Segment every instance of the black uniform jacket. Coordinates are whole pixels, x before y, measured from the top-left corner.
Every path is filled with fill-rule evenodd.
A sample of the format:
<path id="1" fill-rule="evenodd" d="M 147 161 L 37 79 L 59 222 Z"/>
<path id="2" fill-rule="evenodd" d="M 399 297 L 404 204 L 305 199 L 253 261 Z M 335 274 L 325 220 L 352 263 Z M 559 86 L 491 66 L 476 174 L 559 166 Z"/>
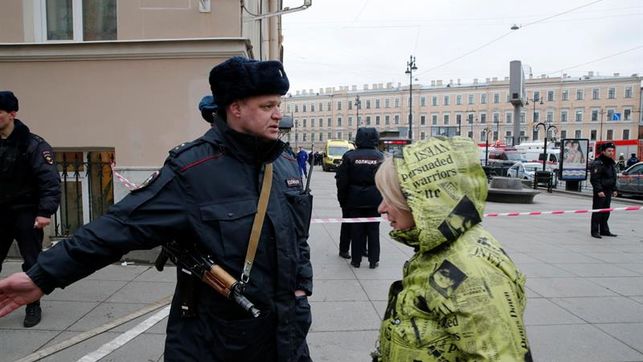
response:
<path id="1" fill-rule="evenodd" d="M 8 138 L 0 141 L 0 209 L 16 209 L 27 208 L 36 210 L 37 216 L 50 217 L 58 208 L 61 196 L 60 187 L 60 177 L 54 163 L 54 154 L 52 148 L 43 138 L 31 133 L 28 127 L 19 120 L 14 119 L 14 130 Z"/>
<path id="2" fill-rule="evenodd" d="M 64 287 L 117 260 L 130 250 L 152 248 L 172 239 L 184 245 L 194 244 L 236 279 L 240 277 L 259 196 L 265 161 L 274 163 L 272 190 L 255 260 L 245 295 L 261 309 L 262 317 L 253 319 L 235 304 L 201 282 L 196 284 L 196 318 L 182 318 L 180 312 L 181 288 L 177 288 L 168 321 L 165 358 L 174 361 L 286 361 L 291 360 L 303 343 L 310 324 L 310 307 L 305 297 L 295 299 L 294 290 L 303 288 L 309 296 L 312 292 L 312 271 L 307 240 L 312 199 L 302 194 L 302 184 L 295 159 L 282 142 L 260 143 L 256 138 L 238 133 L 228 128 L 225 122 L 217 118 L 214 126 L 201 138 L 173 149 L 160 172 L 113 207 L 108 214 L 79 229 L 72 238 L 61 242 L 40 256 L 38 263 L 27 273 L 46 294 L 56 287 Z"/>
<path id="3" fill-rule="evenodd" d="M 590 182 L 593 188 L 594 195 L 600 192 L 609 193 L 614 191 L 616 187 L 616 183 L 617 173 L 615 165 L 615 162 L 612 158 L 602 155 L 592 161 L 590 173 Z"/>
<path id="4" fill-rule="evenodd" d="M 382 198 L 375 185 L 374 177 L 377 170 L 383 159 L 383 153 L 376 149 L 379 137 L 376 128 L 359 128 L 356 135 L 356 144 L 357 148 L 346 152 L 343 157 L 342 162 L 336 173 L 337 196 L 341 207 L 350 209 L 357 208 L 377 208 L 381 202 Z"/>

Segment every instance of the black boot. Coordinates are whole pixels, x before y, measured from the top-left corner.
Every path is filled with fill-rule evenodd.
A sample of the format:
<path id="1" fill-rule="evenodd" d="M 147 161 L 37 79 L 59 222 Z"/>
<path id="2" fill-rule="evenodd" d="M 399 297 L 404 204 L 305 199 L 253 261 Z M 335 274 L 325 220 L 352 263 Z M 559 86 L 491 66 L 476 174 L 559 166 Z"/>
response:
<path id="1" fill-rule="evenodd" d="M 23 324 L 25 328 L 29 328 L 34 326 L 40 323 L 42 311 L 39 302 L 35 302 L 27 305 L 26 310 L 26 315 Z"/>

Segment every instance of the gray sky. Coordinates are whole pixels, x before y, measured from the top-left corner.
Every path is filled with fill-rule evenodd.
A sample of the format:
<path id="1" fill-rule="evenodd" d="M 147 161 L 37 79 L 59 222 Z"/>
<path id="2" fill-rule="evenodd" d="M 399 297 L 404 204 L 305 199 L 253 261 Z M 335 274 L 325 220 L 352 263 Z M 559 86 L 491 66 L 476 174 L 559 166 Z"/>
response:
<path id="1" fill-rule="evenodd" d="M 389 82 L 407 84 L 410 78 L 404 73 L 410 54 L 415 55 L 418 69 L 413 74 L 420 84 L 430 84 L 431 80 L 461 79 L 463 83 L 471 83 L 474 78 L 508 77 L 510 60 L 521 60 L 523 65 L 531 67 L 534 75 L 547 74 L 553 77 L 566 73 L 573 76 L 595 71 L 602 75 L 643 73 L 643 0 L 542 0 L 538 1 L 506 0 L 315 0 L 307 11 L 283 15 L 284 53 L 285 68 L 291 82 L 291 91 L 348 85 L 358 85 Z M 304 0 L 284 0 L 284 6 L 294 7 L 302 4 Z M 519 30 L 509 30 L 513 24 L 521 26 Z"/>

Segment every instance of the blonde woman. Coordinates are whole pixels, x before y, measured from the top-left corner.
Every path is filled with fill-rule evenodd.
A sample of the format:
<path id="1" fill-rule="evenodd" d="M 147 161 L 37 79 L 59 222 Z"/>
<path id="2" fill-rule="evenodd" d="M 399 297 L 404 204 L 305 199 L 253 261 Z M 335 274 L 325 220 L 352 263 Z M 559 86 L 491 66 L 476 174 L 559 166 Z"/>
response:
<path id="1" fill-rule="evenodd" d="M 478 148 L 470 139 L 461 137 L 448 138 L 436 137 L 404 147 L 402 155 L 386 159 L 376 174 L 376 184 L 383 197 L 378 212 L 386 214 L 393 229 L 390 234 L 392 238 L 413 248 L 416 252 L 404 266 L 403 280 L 393 283 L 390 290 L 388 306 L 381 326 L 378 349 L 374 354 L 374 361 L 448 361 L 465 360 L 532 361 L 523 321 L 525 303 L 524 278 L 493 236 L 480 225 L 487 193 L 487 181 L 478 159 Z"/>

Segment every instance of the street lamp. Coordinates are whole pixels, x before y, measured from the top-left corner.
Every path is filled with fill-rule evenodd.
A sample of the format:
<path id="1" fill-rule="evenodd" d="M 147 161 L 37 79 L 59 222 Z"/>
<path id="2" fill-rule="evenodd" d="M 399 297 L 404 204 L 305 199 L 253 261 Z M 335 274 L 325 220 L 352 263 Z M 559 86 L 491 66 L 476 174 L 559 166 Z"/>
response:
<path id="1" fill-rule="evenodd" d="M 546 169 L 547 157 L 547 142 L 548 138 L 549 130 L 553 128 L 556 132 L 557 128 L 556 127 L 552 125 L 548 125 L 542 122 L 538 122 L 534 127 L 534 131 L 537 131 L 540 126 L 542 126 L 545 132 L 544 141 L 544 154 L 543 167 L 543 171 L 547 170 Z"/>
<path id="2" fill-rule="evenodd" d="M 536 97 L 532 98 L 527 98 L 525 105 L 527 106 L 529 105 L 529 101 L 531 101 L 533 105 L 532 121 L 532 125 L 536 123 L 536 104 L 538 101 L 540 105 L 543 105 L 544 104 L 541 97 L 535 98 Z"/>
<path id="3" fill-rule="evenodd" d="M 408 62 L 407 61 L 407 66 L 405 74 L 409 74 L 409 80 L 410 84 L 409 89 L 409 127 L 408 138 L 412 141 L 413 138 L 412 133 L 412 91 L 413 71 L 418 69 L 415 63 L 415 58 L 412 54 Z"/>
<path id="4" fill-rule="evenodd" d="M 357 95 L 355 99 L 354 105 L 356 106 L 356 113 L 357 111 L 356 120 L 357 128 L 360 128 L 359 110 L 361 107 L 361 101 L 359 95 Z"/>
<path id="5" fill-rule="evenodd" d="M 467 113 L 467 119 L 470 125 L 471 140 L 472 139 L 474 139 L 474 130 L 473 132 L 474 124 L 474 119 L 473 112 L 476 112 L 476 116 L 477 115 L 477 111 L 472 109 L 464 111 Z M 477 120 L 477 116 L 474 118 Z"/>
<path id="6" fill-rule="evenodd" d="M 489 140 L 489 132 L 492 130 L 488 127 L 482 130 L 485 136 L 485 166 L 487 166 L 488 162 L 488 158 Z"/>
<path id="7" fill-rule="evenodd" d="M 299 148 L 298 147 L 298 120 L 296 120 L 294 121 L 295 135 L 295 149 Z"/>

